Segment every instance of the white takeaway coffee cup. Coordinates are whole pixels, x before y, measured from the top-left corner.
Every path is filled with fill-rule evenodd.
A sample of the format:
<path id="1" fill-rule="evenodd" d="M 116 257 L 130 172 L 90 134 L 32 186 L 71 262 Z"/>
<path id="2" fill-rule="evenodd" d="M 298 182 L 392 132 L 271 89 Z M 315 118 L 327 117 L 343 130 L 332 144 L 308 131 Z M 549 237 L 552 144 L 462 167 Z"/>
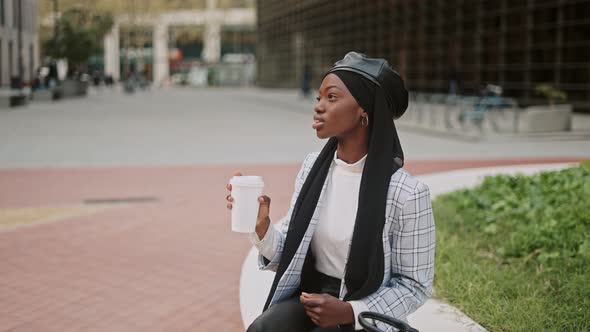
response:
<path id="1" fill-rule="evenodd" d="M 230 183 L 232 186 L 231 194 L 233 198 L 231 213 L 232 227 L 233 232 L 250 233 L 255 231 L 255 229 L 259 207 L 258 197 L 262 195 L 264 184 L 261 176 L 235 176 L 230 179 Z"/>

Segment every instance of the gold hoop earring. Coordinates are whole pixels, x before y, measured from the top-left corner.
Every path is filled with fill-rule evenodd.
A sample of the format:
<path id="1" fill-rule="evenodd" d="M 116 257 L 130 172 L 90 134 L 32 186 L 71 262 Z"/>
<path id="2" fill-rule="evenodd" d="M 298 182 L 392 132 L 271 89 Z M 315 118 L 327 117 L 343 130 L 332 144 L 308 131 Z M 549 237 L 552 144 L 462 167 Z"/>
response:
<path id="1" fill-rule="evenodd" d="M 361 121 L 361 125 L 365 126 L 366 128 L 369 124 L 369 120 L 367 115 L 366 115 L 362 117 Z"/>

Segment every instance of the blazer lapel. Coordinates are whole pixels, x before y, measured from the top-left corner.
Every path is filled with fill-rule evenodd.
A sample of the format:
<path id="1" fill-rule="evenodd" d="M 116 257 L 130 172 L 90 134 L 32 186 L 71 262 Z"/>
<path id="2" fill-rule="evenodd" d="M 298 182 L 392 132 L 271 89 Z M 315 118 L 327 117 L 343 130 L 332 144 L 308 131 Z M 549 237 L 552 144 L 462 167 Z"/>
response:
<path id="1" fill-rule="evenodd" d="M 300 282 L 300 278 L 293 278 L 293 274 L 300 274 L 314 233 L 321 214 L 321 207 L 325 201 L 325 196 L 329 182 L 330 181 L 334 166 L 334 162 L 332 162 L 329 169 L 325 180 L 315 209 L 311 219 L 309 225 L 293 259 L 291 261 L 285 272 L 281 277 L 277 289 L 285 288 L 296 288 L 300 285 L 291 285 L 295 280 L 298 284 Z M 277 300 L 278 293 L 276 291 L 273 297 L 273 303 Z"/>
<path id="2" fill-rule="evenodd" d="M 318 199 L 317 205 L 311 218 L 310 223 L 306 231 L 302 242 L 299 246 L 297 253 L 297 255 L 301 254 L 303 257 L 306 255 L 318 222 L 320 217 L 322 208 L 321 208 L 325 201 L 325 196 L 327 189 L 328 185 L 331 180 L 332 175 L 334 166 L 334 162 L 332 162 L 329 169 L 321 191 L 320 195 Z M 291 263 L 287 269 L 289 272 L 294 266 L 297 267 L 295 264 L 299 263 L 292 259 Z M 306 245 L 302 245 L 302 243 L 308 243 Z"/>

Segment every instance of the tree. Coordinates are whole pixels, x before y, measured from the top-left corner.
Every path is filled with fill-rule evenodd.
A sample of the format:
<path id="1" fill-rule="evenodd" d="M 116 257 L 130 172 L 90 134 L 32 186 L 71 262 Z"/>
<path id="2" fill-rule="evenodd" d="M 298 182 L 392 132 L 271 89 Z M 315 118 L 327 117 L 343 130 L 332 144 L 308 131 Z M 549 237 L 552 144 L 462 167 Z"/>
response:
<path id="1" fill-rule="evenodd" d="M 113 24 L 113 19 L 112 15 L 106 14 L 92 14 L 86 9 L 79 7 L 74 7 L 63 12 L 58 22 L 57 35 L 53 38 L 49 39 L 44 42 L 44 49 L 47 55 L 57 59 L 62 58 L 67 59 L 69 70 L 68 77 L 75 71 L 79 71 L 85 67 L 87 60 L 93 55 L 99 54 L 102 50 L 103 40 L 104 35 L 110 30 Z"/>
<path id="2" fill-rule="evenodd" d="M 253 8 L 256 0 L 216 0 L 212 2 L 205 0 L 59 0 L 59 6 L 61 13 L 58 25 L 59 34 L 56 39 L 52 34 L 53 21 L 53 2 L 48 0 L 38 1 L 41 26 L 40 33 L 44 53 L 55 58 L 67 58 L 71 68 L 78 68 L 85 65 L 85 61 L 91 56 L 100 53 L 102 46 L 102 38 L 114 23 L 114 17 L 121 15 L 127 15 L 132 18 L 132 22 L 127 24 L 131 30 L 135 29 L 133 21 L 137 16 L 152 15 L 168 11 L 181 10 L 201 10 L 207 8 L 208 3 L 214 3 L 216 8 L 223 9 L 235 7 L 246 7 Z M 202 33 L 197 29 L 184 28 L 179 30 L 185 36 L 190 33 L 194 38 Z M 140 34 L 134 34 L 133 40 L 129 40 L 130 44 L 137 46 L 146 38 Z"/>

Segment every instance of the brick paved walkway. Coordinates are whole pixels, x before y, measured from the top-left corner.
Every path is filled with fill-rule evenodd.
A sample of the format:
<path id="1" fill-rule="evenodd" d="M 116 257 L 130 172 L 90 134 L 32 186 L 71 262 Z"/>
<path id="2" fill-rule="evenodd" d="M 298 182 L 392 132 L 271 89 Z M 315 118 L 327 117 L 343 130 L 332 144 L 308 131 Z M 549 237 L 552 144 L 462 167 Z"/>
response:
<path id="1" fill-rule="evenodd" d="M 0 331 L 167 331 L 242 331 L 238 294 L 241 265 L 250 246 L 246 236 L 229 232 L 229 214 L 225 208 L 225 183 L 236 169 L 248 174 L 262 174 L 267 185 L 266 193 L 272 197 L 271 217 L 276 220 L 286 212 L 299 165 L 276 165 L 264 167 L 234 165 L 196 167 L 1 170 L 0 178 Z M 576 159 L 529 160 L 447 161 L 443 162 L 425 161 L 409 162 L 406 169 L 415 174 L 462 168 L 510 164 L 577 161 Z M 142 198 L 146 201 L 118 203 L 114 199 Z M 1 226 L 12 221 L 11 227 Z M 95 204 L 83 204 L 90 199 Z"/>

